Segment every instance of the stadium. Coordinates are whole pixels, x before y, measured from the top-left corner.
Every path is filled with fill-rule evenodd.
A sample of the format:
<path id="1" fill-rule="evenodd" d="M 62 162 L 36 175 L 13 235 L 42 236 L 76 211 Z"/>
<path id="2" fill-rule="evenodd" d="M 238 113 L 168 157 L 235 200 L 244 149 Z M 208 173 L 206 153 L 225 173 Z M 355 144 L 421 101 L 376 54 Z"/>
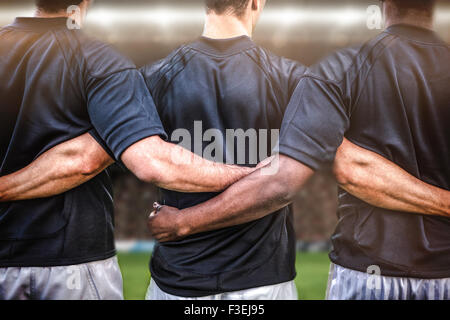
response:
<path id="1" fill-rule="evenodd" d="M 337 50 L 362 45 L 382 32 L 380 2 L 373 0 L 344 0 L 340 1 L 322 0 L 269 0 L 252 38 L 254 42 L 277 55 L 300 62 L 306 66 L 312 66 Z M 205 13 L 204 1 L 158 0 L 95 0 L 88 14 L 83 29 L 87 34 L 113 46 L 121 53 L 131 59 L 139 68 L 164 58 L 181 45 L 192 42 L 202 34 Z M 338 185 L 334 176 L 332 167 L 328 166 L 312 177 L 301 191 L 296 194 L 291 206 L 294 218 L 293 224 L 296 236 L 296 275 L 295 282 L 300 300 L 325 300 L 330 266 L 328 254 L 332 247 L 330 239 L 338 222 Z M 152 210 L 152 203 L 160 198 L 160 191 L 156 186 L 136 179 L 135 175 L 121 165 L 115 164 L 110 169 L 114 190 L 115 228 L 114 232 L 119 262 L 123 277 L 125 300 L 144 300 L 151 277 L 147 267 L 156 241 L 148 231 L 145 221 Z M 15 17 L 33 16 L 34 0 L 5 0 L 0 3 L 0 26 L 5 26 L 13 22 Z M 450 1 L 437 1 L 435 24 L 436 33 L 448 44 L 450 40 Z"/>

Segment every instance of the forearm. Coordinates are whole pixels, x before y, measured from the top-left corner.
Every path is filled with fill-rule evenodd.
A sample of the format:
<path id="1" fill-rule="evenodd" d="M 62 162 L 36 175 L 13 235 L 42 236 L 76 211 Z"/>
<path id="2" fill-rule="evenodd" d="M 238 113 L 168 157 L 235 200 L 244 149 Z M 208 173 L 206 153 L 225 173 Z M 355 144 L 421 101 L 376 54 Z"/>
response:
<path id="1" fill-rule="evenodd" d="M 254 169 L 245 167 L 241 167 L 212 162 L 204 159 L 178 146 L 171 144 L 166 144 L 165 153 L 160 153 L 155 165 L 159 174 L 155 182 L 160 187 L 171 190 L 189 192 L 218 192 L 224 190 L 232 184 L 254 171 Z"/>
<path id="2" fill-rule="evenodd" d="M 180 216 L 180 228 L 182 236 L 218 229 L 241 224 L 256 220 L 264 217 L 286 206 L 292 202 L 294 197 L 312 175 L 314 171 L 291 159 L 283 156 L 280 160 L 278 173 L 274 175 L 267 175 L 261 174 L 262 170 L 258 170 L 245 178 L 237 182 L 217 197 L 195 207 L 183 210 Z"/>
<path id="3" fill-rule="evenodd" d="M 218 192 L 223 190 L 235 182 L 254 171 L 256 169 L 228 165 L 212 162 L 204 159 L 179 146 L 162 141 L 159 137 L 151 137 L 126 150 L 121 159 L 129 169 L 141 180 L 152 183 L 162 188 L 182 192 Z"/>
<path id="4" fill-rule="evenodd" d="M 0 199 L 0 201 L 16 201 L 30 199 L 43 198 L 63 193 L 82 184 L 90 179 L 95 175 L 86 175 L 79 172 L 72 161 L 63 162 L 58 160 L 54 161 L 49 157 L 43 156 L 34 163 L 19 171 L 7 176 L 0 178 L 1 194 L 3 195 Z"/>
<path id="5" fill-rule="evenodd" d="M 337 154 L 334 169 L 338 182 L 341 187 L 353 195 L 375 206 L 391 210 L 431 215 L 450 216 L 450 192 L 428 184 L 416 178 L 395 164 L 389 161 L 377 154 L 359 147 L 345 140 Z"/>
<path id="6" fill-rule="evenodd" d="M 0 200 L 1 202 L 43 198 L 63 193 L 76 187 L 90 180 L 114 162 L 90 135 L 86 134 L 79 137 L 54 147 L 43 154 L 39 158 L 23 169 L 9 175 L 0 178 Z"/>

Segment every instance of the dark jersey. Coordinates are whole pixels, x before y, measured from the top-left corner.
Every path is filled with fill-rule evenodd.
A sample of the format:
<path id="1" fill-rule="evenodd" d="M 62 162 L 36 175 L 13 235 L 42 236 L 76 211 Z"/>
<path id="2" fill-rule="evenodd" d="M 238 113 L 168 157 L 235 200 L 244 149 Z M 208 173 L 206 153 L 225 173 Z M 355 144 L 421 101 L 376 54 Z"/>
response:
<path id="1" fill-rule="evenodd" d="M 19 18 L 13 24 L 0 30 L 0 134 L 0 175 L 6 175 L 25 167 L 47 150 L 63 142 L 89 132 L 118 159 L 126 148 L 143 138 L 164 133 L 160 120 L 142 76 L 134 64 L 106 44 L 87 38 L 81 31 L 69 30 L 66 26 L 67 19 Z M 63 194 L 45 199 L 4 203 L 0 203 L 0 267 L 51 266 L 75 264 L 108 258 L 115 254 L 112 189 L 108 172 L 105 171 L 88 182 Z"/>
<path id="2" fill-rule="evenodd" d="M 266 148 L 270 156 L 271 146 L 271 133 L 280 129 L 285 109 L 300 77 L 304 74 L 305 68 L 297 63 L 274 55 L 259 47 L 246 36 L 232 39 L 218 40 L 202 38 L 191 44 L 181 47 L 164 60 L 142 69 L 146 81 L 155 102 L 165 129 L 172 138 L 177 137 L 180 130 L 187 130 L 192 139 L 184 146 L 205 156 L 209 145 L 216 139 L 219 146 L 215 154 L 207 154 L 217 161 L 250 166 L 266 156 L 263 145 L 270 145 Z M 287 207 L 260 220 L 238 226 L 191 236 L 181 241 L 157 244 L 151 263 L 152 276 L 160 288 L 171 294 L 189 297 L 202 296 L 280 283 L 293 280 L 295 276 L 295 240 L 291 214 Z M 182 209 L 194 206 L 214 197 L 215 193 L 189 194 L 162 190 L 162 203 Z M 239 145 L 236 137 L 234 147 L 226 140 L 227 132 L 240 129 L 248 133 L 246 146 Z"/>
<path id="3" fill-rule="evenodd" d="M 450 190 L 450 47 L 432 31 L 406 25 L 394 25 L 358 49 L 348 49 L 335 54 L 310 70 L 310 74 L 301 80 L 286 113 L 280 141 L 280 152 L 298 160 L 315 169 L 332 162 L 344 136 L 357 145 L 377 153 L 397 164 L 414 176 L 430 184 Z M 372 206 L 340 189 L 339 194 L 339 223 L 332 239 L 334 248 L 330 255 L 332 261 L 342 266 L 364 272 L 372 265 L 379 266 L 383 275 L 392 276 L 430 278 L 450 278 L 450 219 L 389 211 Z"/>

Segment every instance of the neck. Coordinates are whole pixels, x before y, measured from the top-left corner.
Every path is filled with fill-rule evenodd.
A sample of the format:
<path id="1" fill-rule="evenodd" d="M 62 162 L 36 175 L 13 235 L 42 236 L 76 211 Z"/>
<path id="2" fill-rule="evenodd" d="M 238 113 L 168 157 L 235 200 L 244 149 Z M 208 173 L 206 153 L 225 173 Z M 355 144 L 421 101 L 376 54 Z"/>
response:
<path id="1" fill-rule="evenodd" d="M 386 26 L 389 27 L 396 24 L 406 24 L 428 29 L 433 30 L 434 26 L 433 19 L 434 21 L 433 17 L 425 16 L 422 14 L 411 14 L 401 18 L 395 17 L 387 17 L 386 20 Z"/>
<path id="2" fill-rule="evenodd" d="M 34 17 L 39 18 L 71 18 L 77 25 L 81 27 L 83 22 L 81 16 L 81 14 L 70 14 L 64 11 L 61 11 L 53 13 L 45 12 L 38 9 L 34 12 Z"/>
<path id="3" fill-rule="evenodd" d="M 45 12 L 41 10 L 37 9 L 34 14 L 34 17 L 43 18 L 66 18 L 69 16 L 65 11 L 61 11 L 53 13 Z"/>
<path id="4" fill-rule="evenodd" d="M 245 22 L 251 19 L 242 18 L 242 19 L 232 15 L 218 15 L 214 13 L 207 13 L 204 29 L 203 36 L 214 39 L 224 39 L 236 37 L 243 36 L 243 35 L 251 37 L 253 29 L 251 22 Z"/>

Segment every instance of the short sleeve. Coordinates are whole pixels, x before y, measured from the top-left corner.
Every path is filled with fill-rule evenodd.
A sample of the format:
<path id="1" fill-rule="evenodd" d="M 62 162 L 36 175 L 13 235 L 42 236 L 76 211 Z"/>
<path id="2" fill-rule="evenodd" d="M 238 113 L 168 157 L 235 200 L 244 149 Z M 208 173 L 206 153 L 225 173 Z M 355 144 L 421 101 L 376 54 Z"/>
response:
<path id="1" fill-rule="evenodd" d="M 325 166 L 329 165 L 334 161 L 337 150 L 342 143 L 345 133 L 348 129 L 349 125 L 349 117 L 342 96 L 339 86 L 335 83 L 322 80 L 311 77 L 304 77 L 300 81 L 291 99 L 286 111 L 282 126 L 279 145 L 276 151 L 280 153 L 288 156 L 301 162 L 314 170 L 318 170 Z"/>
<path id="2" fill-rule="evenodd" d="M 157 135 L 165 139 L 167 138 L 159 117 L 153 100 L 146 86 L 143 78 L 140 72 L 135 69 L 127 69 L 109 75 L 104 78 L 100 78 L 90 79 L 87 90 L 88 106 L 88 110 L 91 121 L 96 131 L 114 155 L 116 160 L 120 161 L 121 154 L 129 147 L 139 141 L 146 138 Z"/>
<path id="3" fill-rule="evenodd" d="M 95 139 L 96 141 L 105 151 L 112 159 L 115 159 L 115 155 L 114 154 L 109 148 L 97 132 L 96 129 L 92 128 L 88 133 L 92 136 L 91 137 Z"/>

